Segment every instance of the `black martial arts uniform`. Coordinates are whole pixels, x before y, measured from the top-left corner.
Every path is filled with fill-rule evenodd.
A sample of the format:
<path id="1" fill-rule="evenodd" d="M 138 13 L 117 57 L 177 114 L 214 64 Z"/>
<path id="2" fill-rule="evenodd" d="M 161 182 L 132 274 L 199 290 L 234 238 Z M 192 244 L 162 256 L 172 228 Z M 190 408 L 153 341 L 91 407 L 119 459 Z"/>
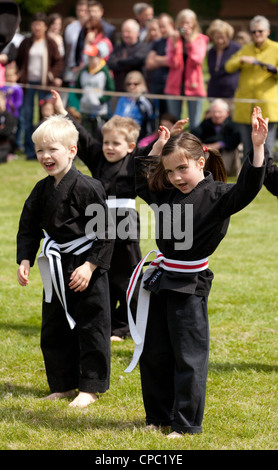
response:
<path id="1" fill-rule="evenodd" d="M 103 393 L 109 388 L 110 370 L 110 314 L 108 274 L 114 243 L 103 235 L 103 239 L 95 240 L 91 248 L 81 254 L 61 253 L 66 296 L 69 313 L 76 323 L 75 329 L 71 329 L 64 310 L 54 290 L 51 303 L 43 301 L 42 316 L 41 345 L 44 358 L 47 376 L 51 392 L 62 392 L 78 388 L 81 391 L 91 393 Z M 82 174 L 73 166 L 56 187 L 54 178 L 49 176 L 37 183 L 24 205 L 20 220 L 17 238 L 17 263 L 27 258 L 33 266 L 43 233 L 44 229 L 53 240 L 60 244 L 75 240 L 85 235 L 86 226 L 92 217 L 84 216 L 87 206 L 94 203 L 100 205 L 105 212 L 107 219 L 107 209 L 104 190 L 100 182 Z M 82 292 L 73 292 L 68 286 L 72 272 L 87 260 L 99 267 L 94 271 L 87 289 Z"/>
<path id="2" fill-rule="evenodd" d="M 273 162 L 273 158 L 268 158 L 267 161 L 265 177 L 264 184 L 270 193 L 277 197 L 278 197 L 278 169 L 277 165 Z"/>
<path id="3" fill-rule="evenodd" d="M 125 219 L 128 220 L 127 235 L 125 239 L 120 238 L 117 230 L 111 266 L 108 274 L 109 278 L 111 309 L 111 334 L 121 337 L 129 336 L 129 330 L 127 317 L 126 300 L 126 292 L 129 280 L 133 270 L 141 258 L 141 252 L 139 243 L 140 239 L 140 226 L 139 215 L 136 209 L 131 208 L 127 208 L 124 215 L 116 209 L 111 210 L 116 229 Z M 119 199 L 124 198 L 135 200 L 136 195 L 135 188 L 134 157 L 134 153 L 128 154 L 118 162 L 108 162 L 105 157 L 102 150 L 102 144 L 96 141 L 78 122 L 73 121 L 79 131 L 78 154 L 79 158 L 83 161 L 91 172 L 94 178 L 99 179 L 105 188 L 107 200 L 111 197 Z M 132 310 L 136 309 L 136 294 L 133 298 Z"/>
<path id="4" fill-rule="evenodd" d="M 197 433 L 202 431 L 202 422 L 204 410 L 209 348 L 209 332 L 207 306 L 207 301 L 213 278 L 213 274 L 210 269 L 195 273 L 184 273 L 167 271 L 159 267 L 146 281 L 145 287 L 150 293 L 149 313 L 144 346 L 140 361 L 142 388 L 147 424 L 162 425 L 171 425 L 173 431 L 181 433 Z M 249 204 L 260 190 L 264 179 L 265 167 L 254 168 L 247 157 L 236 184 L 230 184 L 214 181 L 211 173 L 205 174 L 205 178 L 187 195 L 175 188 L 159 192 L 153 192 L 149 190 L 145 174 L 154 157 L 136 157 L 136 190 L 138 195 L 149 204 L 155 204 L 159 207 L 163 204 L 169 205 L 172 214 L 168 220 L 160 219 L 157 246 L 165 257 L 173 260 L 196 261 L 211 256 L 227 232 L 230 216 L 239 211 Z M 178 217 L 183 220 L 186 204 L 193 205 L 193 242 L 191 247 L 185 250 L 177 249 L 175 243 L 181 242 L 172 230 L 172 239 L 165 239 L 162 234 L 166 224 L 172 224 L 172 229 L 175 225 L 174 205 L 182 209 Z"/>

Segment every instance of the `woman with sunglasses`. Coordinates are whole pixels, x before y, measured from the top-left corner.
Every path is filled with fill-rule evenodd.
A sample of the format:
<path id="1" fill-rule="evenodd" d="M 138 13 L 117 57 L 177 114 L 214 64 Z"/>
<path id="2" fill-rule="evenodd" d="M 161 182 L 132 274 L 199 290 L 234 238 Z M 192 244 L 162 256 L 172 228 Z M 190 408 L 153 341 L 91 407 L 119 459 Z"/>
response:
<path id="1" fill-rule="evenodd" d="M 252 37 L 252 42 L 244 46 L 226 62 L 225 68 L 228 73 L 233 73 L 237 70 L 240 70 L 240 75 L 235 97 L 233 120 L 239 124 L 244 151 L 244 156 L 252 148 L 251 135 L 251 123 L 252 109 L 257 106 L 261 107 L 263 115 L 269 118 L 268 136 L 266 142 L 270 155 L 271 155 L 275 144 L 278 115 L 278 43 L 269 39 L 270 31 L 270 22 L 263 16 L 257 15 L 250 22 L 250 30 Z"/>

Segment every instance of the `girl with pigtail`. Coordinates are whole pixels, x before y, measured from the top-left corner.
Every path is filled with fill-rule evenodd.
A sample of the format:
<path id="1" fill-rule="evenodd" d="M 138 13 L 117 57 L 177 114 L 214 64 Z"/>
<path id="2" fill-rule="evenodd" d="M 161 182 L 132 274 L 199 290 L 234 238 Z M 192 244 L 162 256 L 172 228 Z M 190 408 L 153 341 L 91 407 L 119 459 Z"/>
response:
<path id="1" fill-rule="evenodd" d="M 226 234 L 229 224 L 230 216 L 246 207 L 255 197 L 263 185 L 265 172 L 264 145 L 268 130 L 268 120 L 262 118 L 261 110 L 257 106 L 252 113 L 252 135 L 253 149 L 246 158 L 236 184 L 227 184 L 224 165 L 218 150 L 203 148 L 201 141 L 193 135 L 184 132 L 171 137 L 167 128 L 161 126 L 158 137 L 148 157 L 135 157 L 136 185 L 137 194 L 154 210 L 156 218 L 156 258 L 149 265 L 142 277 L 135 323 L 129 314 L 131 333 L 135 343 L 133 359 L 126 372 L 131 372 L 139 360 L 144 405 L 146 413 L 146 423 L 149 428 L 158 430 L 163 426 L 171 426 L 170 438 L 181 437 L 186 433 L 201 433 L 205 401 L 209 348 L 209 333 L 207 304 L 214 273 L 208 268 L 208 260 Z M 137 281 L 150 252 L 138 265 L 132 276 L 127 293 L 128 305 Z"/>

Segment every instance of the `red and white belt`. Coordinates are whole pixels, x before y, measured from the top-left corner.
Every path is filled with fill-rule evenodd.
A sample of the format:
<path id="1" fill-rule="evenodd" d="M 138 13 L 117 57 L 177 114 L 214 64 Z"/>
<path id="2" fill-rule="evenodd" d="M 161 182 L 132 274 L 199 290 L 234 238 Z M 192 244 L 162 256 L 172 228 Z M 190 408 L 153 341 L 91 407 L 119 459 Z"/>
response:
<path id="1" fill-rule="evenodd" d="M 146 327 L 147 323 L 150 295 L 150 291 L 144 289 L 144 282 L 152 273 L 155 269 L 160 268 L 169 271 L 188 273 L 200 272 L 208 268 L 208 258 L 204 258 L 200 260 L 192 261 L 184 261 L 168 259 L 158 250 L 152 250 L 140 261 L 134 270 L 131 277 L 126 294 L 128 317 L 129 325 L 131 336 L 135 344 L 134 354 L 131 362 L 125 372 L 131 372 L 137 364 L 143 350 Z M 130 304 L 136 284 L 146 261 L 151 253 L 156 253 L 156 258 L 149 265 L 147 269 L 144 273 L 140 284 L 136 316 L 136 324 L 131 313 Z"/>

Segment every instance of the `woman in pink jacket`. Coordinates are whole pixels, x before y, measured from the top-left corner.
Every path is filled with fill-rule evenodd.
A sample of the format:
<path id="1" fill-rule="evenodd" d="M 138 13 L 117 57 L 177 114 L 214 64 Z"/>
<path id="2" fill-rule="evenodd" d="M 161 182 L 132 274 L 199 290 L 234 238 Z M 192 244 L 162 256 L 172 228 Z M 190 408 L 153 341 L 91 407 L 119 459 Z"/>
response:
<path id="1" fill-rule="evenodd" d="M 165 94 L 180 95 L 191 97 L 206 97 L 206 90 L 204 84 L 202 67 L 207 51 L 207 47 L 209 40 L 208 36 L 201 33 L 196 14 L 191 9 L 184 9 L 177 14 L 176 23 L 176 29 L 173 35 L 168 39 L 167 46 L 167 55 L 169 71 L 165 88 Z M 190 129 L 195 128 L 200 122 L 202 111 L 202 99 L 188 99 L 188 112 Z M 183 100 L 172 99 L 174 100 L 167 100 L 169 112 L 174 115 L 180 120 Z"/>

